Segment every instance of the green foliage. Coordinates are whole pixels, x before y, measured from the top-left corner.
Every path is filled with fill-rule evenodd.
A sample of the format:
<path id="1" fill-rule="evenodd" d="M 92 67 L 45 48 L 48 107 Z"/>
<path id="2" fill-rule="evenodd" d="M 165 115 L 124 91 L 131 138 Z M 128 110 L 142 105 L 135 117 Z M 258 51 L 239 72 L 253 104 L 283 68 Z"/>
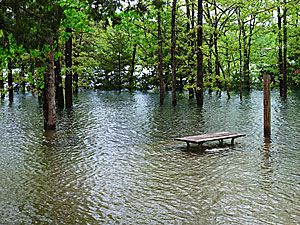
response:
<path id="1" fill-rule="evenodd" d="M 23 68 L 20 80 L 15 74 L 15 83 L 30 82 L 31 86 L 38 90 L 43 88 L 43 74 L 45 70 L 44 63 L 49 53 L 45 40 L 49 33 L 54 34 L 59 41 L 55 44 L 59 50 L 54 54 L 55 60 L 61 60 L 63 77 L 68 69 L 79 75 L 78 87 L 87 88 L 116 89 L 132 88 L 141 89 L 154 89 L 160 86 L 157 73 L 158 67 L 158 12 L 161 13 L 164 82 L 167 88 L 171 83 L 170 69 L 171 31 L 171 10 L 170 1 L 152 0 L 141 0 L 136 4 L 132 3 L 121 12 L 122 5 L 120 1 L 115 0 L 93 1 L 62 0 L 54 1 L 11 1 L 5 0 L 0 2 L 0 71 L 6 71 L 8 59 L 13 59 L 14 68 Z M 204 88 L 212 90 L 222 90 L 232 91 L 240 87 L 240 72 L 242 72 L 242 83 L 245 88 L 248 75 L 251 86 L 260 86 L 263 73 L 271 73 L 274 87 L 278 87 L 280 78 L 278 62 L 278 42 L 277 7 L 281 7 L 281 12 L 287 7 L 288 31 L 288 82 L 291 87 L 300 85 L 299 13 L 300 6 L 293 1 L 289 2 L 285 5 L 275 0 L 261 1 L 240 1 L 232 0 L 228 1 L 219 0 L 215 1 L 204 1 L 203 5 L 204 11 L 204 41 L 202 49 L 204 56 Z M 178 2 L 176 24 L 176 66 L 178 77 L 178 85 L 182 82 L 185 90 L 195 87 L 197 70 L 197 6 L 198 2 L 193 0 L 182 0 Z M 64 64 L 65 42 L 71 36 L 73 41 L 73 64 L 72 68 L 67 69 Z M 1 72 L 0 79 L 6 80 L 5 73 Z M 71 28 L 72 33 L 66 32 L 66 28 Z M 188 19 L 187 6 L 190 13 Z"/>

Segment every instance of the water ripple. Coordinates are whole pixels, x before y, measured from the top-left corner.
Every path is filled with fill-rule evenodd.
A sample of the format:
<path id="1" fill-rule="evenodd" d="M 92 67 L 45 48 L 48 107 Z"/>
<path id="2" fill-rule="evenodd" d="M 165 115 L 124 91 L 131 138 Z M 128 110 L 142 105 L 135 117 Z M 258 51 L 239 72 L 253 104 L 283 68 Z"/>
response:
<path id="1" fill-rule="evenodd" d="M 300 158 L 298 157 L 300 140 L 300 94 L 296 93 L 290 96 L 286 101 L 282 101 L 277 93 L 272 92 L 272 136 L 271 143 L 264 143 L 262 124 L 262 93 L 258 91 L 251 92 L 241 103 L 238 96 L 234 96 L 228 101 L 225 96 L 219 97 L 206 95 L 203 110 L 198 109 L 195 102 L 180 97 L 176 108 L 171 105 L 171 96 L 167 93 L 165 105 L 160 108 L 158 94 L 151 92 L 128 93 L 92 91 L 82 91 L 74 100 L 73 110 L 57 110 L 57 133 L 43 133 L 41 104 L 29 94 L 17 94 L 12 105 L 0 101 L 0 224 L 244 224 L 297 224 L 300 220 Z M 199 151 L 196 145 L 187 150 L 185 144 L 173 141 L 173 137 L 207 133 L 216 131 L 229 131 L 247 133 L 246 137 L 238 139 L 235 147 L 225 146 L 223 150 L 215 143 L 206 143 L 205 147 L 212 151 L 207 152 Z"/>

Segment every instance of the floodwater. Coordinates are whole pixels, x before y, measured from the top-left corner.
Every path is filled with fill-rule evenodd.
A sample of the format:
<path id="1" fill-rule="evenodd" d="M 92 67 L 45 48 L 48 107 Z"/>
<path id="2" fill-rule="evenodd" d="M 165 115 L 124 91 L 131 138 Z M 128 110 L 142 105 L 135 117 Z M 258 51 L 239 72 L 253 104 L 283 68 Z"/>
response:
<path id="1" fill-rule="evenodd" d="M 171 100 L 170 93 L 166 97 L 166 105 L 159 107 L 159 94 L 152 92 L 121 93 L 115 92 L 81 91 L 74 101 L 74 108 L 70 111 L 57 111 L 57 133 L 43 133 L 42 108 L 36 97 L 32 97 L 30 93 L 16 93 L 14 103 L 9 104 L 7 99 L 0 103 L 0 224 L 300 224 L 300 93 L 292 93 L 286 101 L 282 101 L 276 91 L 272 93 L 272 143 L 265 143 L 263 135 L 263 122 L 262 91 L 252 91 L 241 103 L 238 96 L 234 96 L 228 101 L 225 95 L 221 97 L 205 95 L 203 110 L 198 109 L 195 101 L 190 101 L 184 97 L 178 97 L 178 104 L 175 108 L 170 104 Z M 188 150 L 185 143 L 173 141 L 173 137 L 209 133 L 218 131 L 241 132 L 248 136 L 236 139 L 236 145 L 232 148 L 228 145 L 221 147 L 215 142 L 203 144 L 210 152 L 193 145 Z"/>

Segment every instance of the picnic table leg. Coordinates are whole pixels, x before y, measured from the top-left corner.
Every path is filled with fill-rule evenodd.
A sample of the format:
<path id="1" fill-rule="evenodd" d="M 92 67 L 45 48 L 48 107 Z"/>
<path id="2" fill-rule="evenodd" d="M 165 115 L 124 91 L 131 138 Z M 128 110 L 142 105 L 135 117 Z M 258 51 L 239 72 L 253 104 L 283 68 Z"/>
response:
<path id="1" fill-rule="evenodd" d="M 236 138 L 232 138 L 231 141 L 231 145 L 234 145 L 234 139 Z"/>
<path id="2" fill-rule="evenodd" d="M 223 145 L 223 139 L 220 139 L 219 141 L 219 145 Z"/>
<path id="3" fill-rule="evenodd" d="M 188 149 L 190 147 L 190 143 L 189 142 L 186 142 L 187 144 Z"/>

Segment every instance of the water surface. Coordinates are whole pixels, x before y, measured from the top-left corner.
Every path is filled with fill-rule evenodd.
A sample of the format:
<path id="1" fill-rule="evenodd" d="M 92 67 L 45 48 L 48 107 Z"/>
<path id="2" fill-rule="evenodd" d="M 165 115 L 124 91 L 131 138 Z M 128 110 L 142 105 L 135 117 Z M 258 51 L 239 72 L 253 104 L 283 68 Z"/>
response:
<path id="1" fill-rule="evenodd" d="M 272 144 L 264 143 L 262 124 L 262 92 L 257 91 L 251 92 L 241 103 L 238 95 L 229 100 L 225 96 L 221 97 L 205 95 L 203 110 L 198 109 L 195 101 L 190 101 L 183 97 L 179 97 L 177 107 L 172 107 L 170 95 L 166 96 L 166 105 L 159 107 L 159 94 L 151 92 L 121 93 L 117 92 L 81 91 L 74 101 L 73 110 L 59 110 L 57 117 L 57 133 L 43 133 L 42 107 L 36 98 L 27 93 L 16 93 L 14 104 L 9 104 L 6 99 L 0 103 L 0 224 L 245 224 L 300 224 L 300 93 L 295 93 L 288 97 L 288 101 L 282 101 L 276 92 L 272 92 Z M 196 146 L 187 149 L 185 143 L 173 141 L 175 137 L 208 133 L 223 131 L 247 133 L 247 137 L 237 138 L 235 147 L 224 146 L 225 150 L 212 153 L 205 153 Z M 205 143 L 205 148 L 221 150 L 217 142 Z"/>

